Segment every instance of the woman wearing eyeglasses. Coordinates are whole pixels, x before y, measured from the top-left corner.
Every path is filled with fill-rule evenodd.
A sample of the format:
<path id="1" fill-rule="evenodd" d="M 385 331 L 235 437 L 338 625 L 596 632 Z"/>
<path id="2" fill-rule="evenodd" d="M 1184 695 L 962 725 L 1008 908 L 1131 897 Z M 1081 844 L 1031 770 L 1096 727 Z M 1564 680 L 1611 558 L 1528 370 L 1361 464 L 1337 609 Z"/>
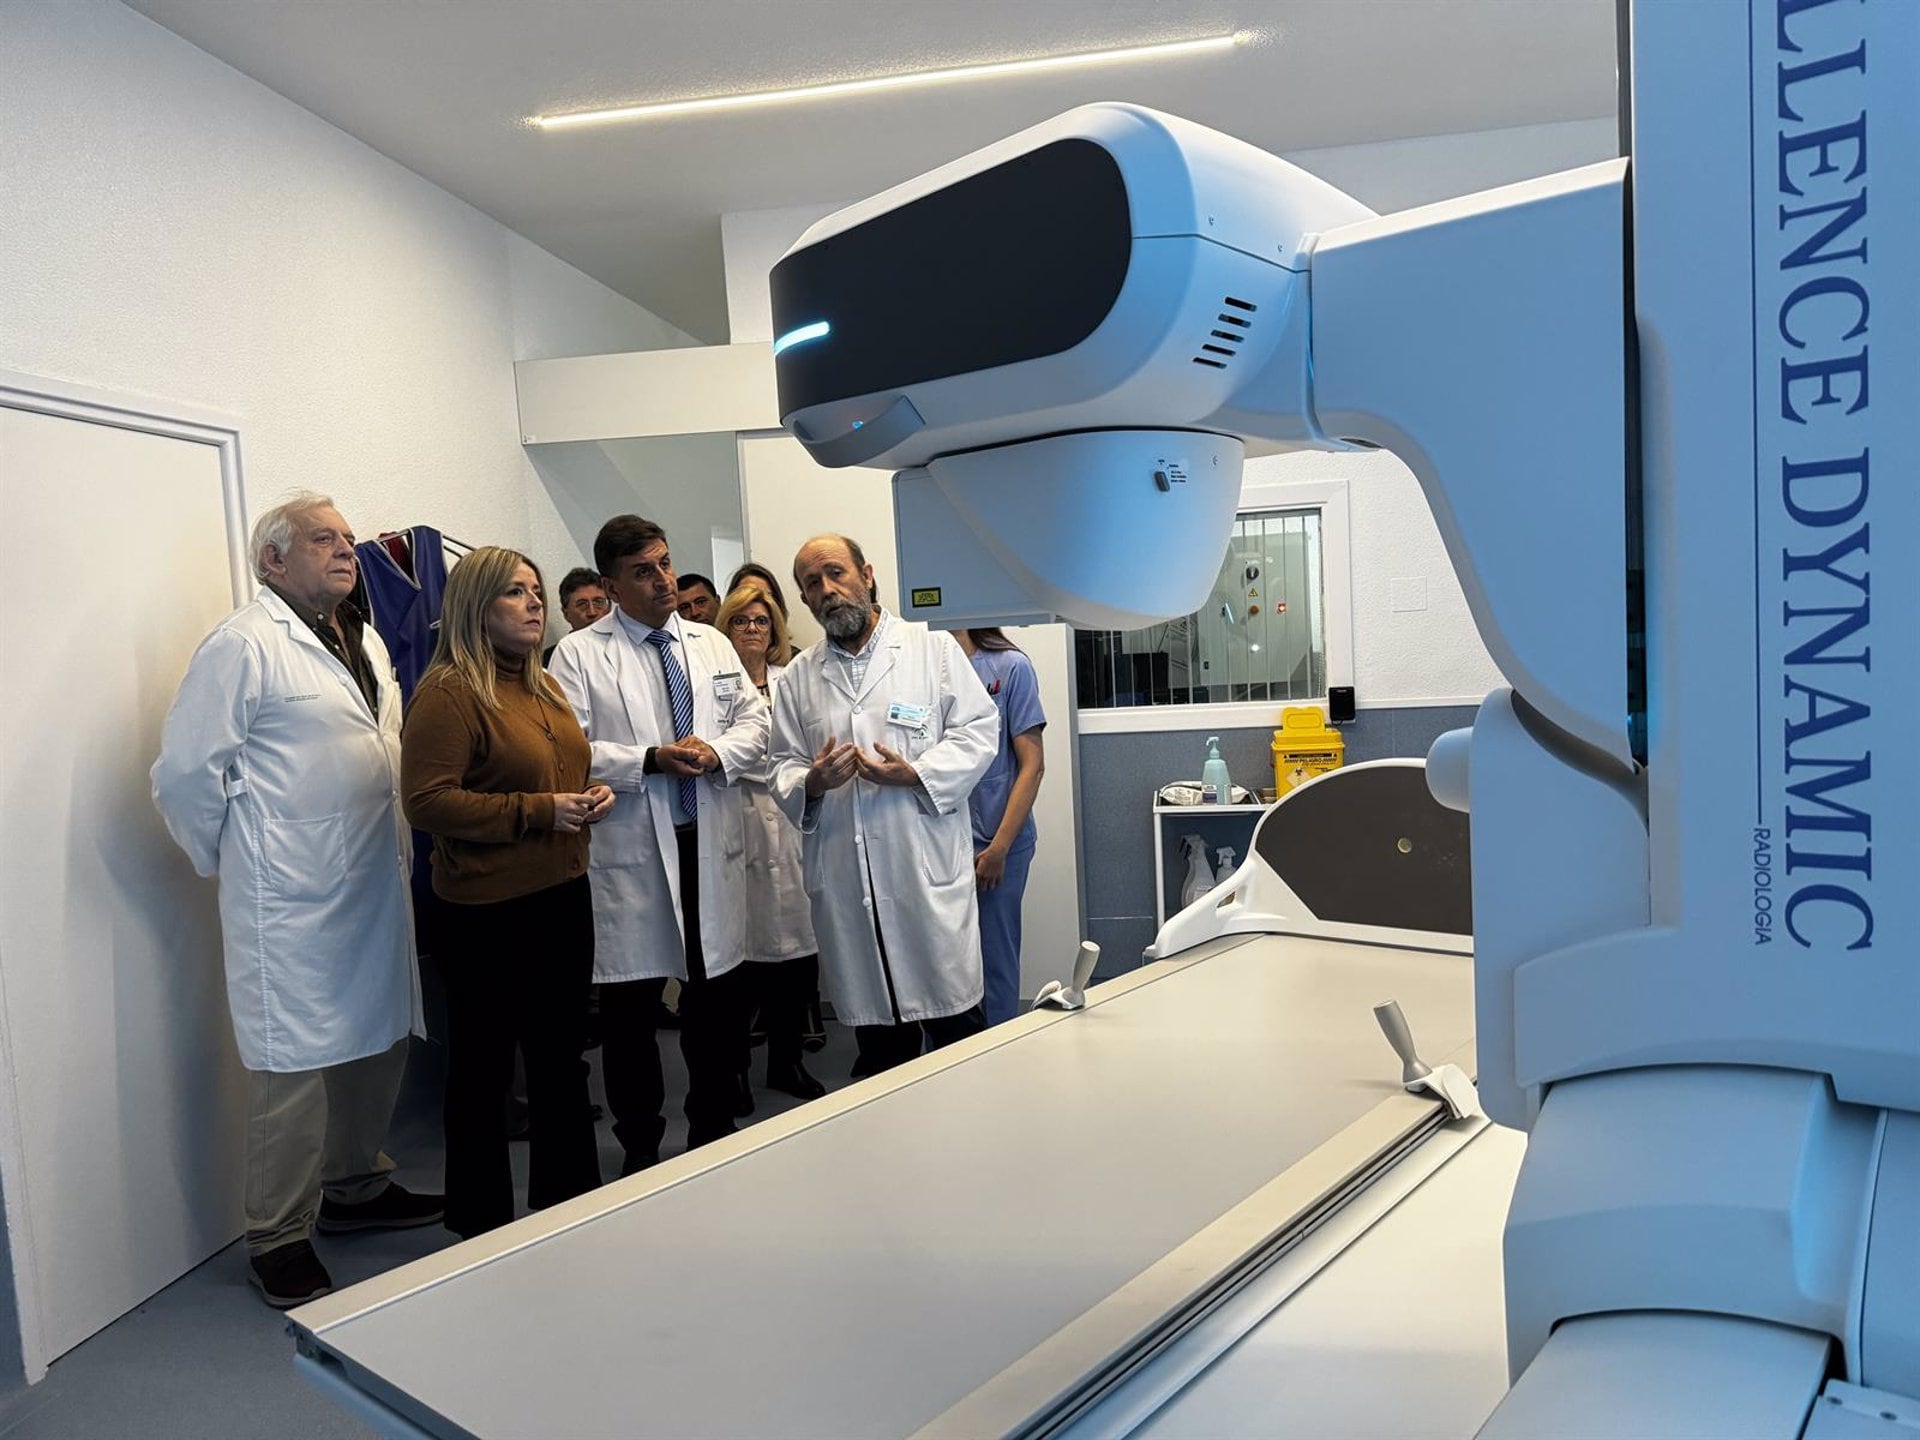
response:
<path id="1" fill-rule="evenodd" d="M 748 975 L 767 1035 L 767 1087 L 808 1100 L 824 1094 L 826 1089 L 801 1063 L 806 1007 L 818 984 L 818 954 L 803 877 L 800 835 L 775 804 L 764 781 L 741 777 L 737 783 L 746 792 L 754 821 L 748 825 L 745 850 L 747 878 Z M 782 613 L 760 581 L 750 578 L 731 590 L 716 617 L 715 625 L 733 644 L 748 678 L 771 704 L 772 690 L 793 652 Z"/>

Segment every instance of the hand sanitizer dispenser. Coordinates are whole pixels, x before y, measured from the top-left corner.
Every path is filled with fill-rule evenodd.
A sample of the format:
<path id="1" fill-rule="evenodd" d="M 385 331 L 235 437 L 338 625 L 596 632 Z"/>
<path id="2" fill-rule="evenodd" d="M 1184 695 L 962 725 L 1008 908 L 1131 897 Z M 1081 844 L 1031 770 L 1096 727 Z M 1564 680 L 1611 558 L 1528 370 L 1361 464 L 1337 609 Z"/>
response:
<path id="1" fill-rule="evenodd" d="M 1209 752 L 1202 771 L 1202 804 L 1227 804 L 1232 802 L 1232 789 L 1229 773 L 1225 762 L 1220 753 L 1218 736 L 1213 736 L 1208 739 Z"/>

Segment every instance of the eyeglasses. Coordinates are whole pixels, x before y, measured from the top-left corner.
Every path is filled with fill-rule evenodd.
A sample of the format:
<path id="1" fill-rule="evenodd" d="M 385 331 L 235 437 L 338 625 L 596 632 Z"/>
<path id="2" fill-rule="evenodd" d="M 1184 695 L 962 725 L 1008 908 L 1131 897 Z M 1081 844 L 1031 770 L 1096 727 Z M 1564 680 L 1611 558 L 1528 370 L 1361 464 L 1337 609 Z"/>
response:
<path id="1" fill-rule="evenodd" d="M 771 618 L 764 616 L 751 617 L 745 616 L 735 616 L 729 622 L 729 628 L 753 631 L 771 630 Z"/>

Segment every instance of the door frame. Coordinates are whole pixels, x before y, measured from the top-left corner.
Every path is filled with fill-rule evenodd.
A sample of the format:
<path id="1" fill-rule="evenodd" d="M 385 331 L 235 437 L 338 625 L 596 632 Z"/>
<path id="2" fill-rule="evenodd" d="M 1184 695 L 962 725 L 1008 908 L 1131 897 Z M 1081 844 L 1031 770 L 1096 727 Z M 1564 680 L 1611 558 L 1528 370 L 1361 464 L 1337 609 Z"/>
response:
<path id="1" fill-rule="evenodd" d="M 241 435 L 238 418 L 221 412 L 149 396 L 120 393 L 0 368 L 0 407 L 88 422 L 211 446 L 218 452 L 235 605 L 247 600 L 254 587 L 252 567 L 246 549 L 248 529 L 243 478 Z"/>
<path id="2" fill-rule="evenodd" d="M 154 397 L 118 393 L 26 373 L 0 369 L 0 407 L 128 430 L 210 446 L 218 453 L 233 599 L 237 606 L 251 593 L 254 581 L 247 549 L 247 523 L 239 423 L 235 417 Z M 49 1365 L 32 1222 L 24 1173 L 24 1147 L 5 990 L 4 966 L 0 966 L 0 1200 L 5 1206 L 7 1260 L 10 1266 L 20 1333 L 20 1367 L 28 1384 L 44 1379 Z"/>

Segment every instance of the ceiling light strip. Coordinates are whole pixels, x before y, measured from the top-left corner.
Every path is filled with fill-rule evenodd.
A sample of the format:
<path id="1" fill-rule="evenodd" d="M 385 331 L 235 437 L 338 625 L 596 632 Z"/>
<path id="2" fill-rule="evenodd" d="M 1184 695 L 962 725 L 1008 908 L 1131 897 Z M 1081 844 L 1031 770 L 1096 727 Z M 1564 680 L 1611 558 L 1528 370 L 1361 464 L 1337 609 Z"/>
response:
<path id="1" fill-rule="evenodd" d="M 1229 49 L 1241 39 L 1236 33 L 1202 38 L 1068 54 L 1002 61 L 768 91 L 638 104 L 612 108 L 530 117 L 530 124 L 545 130 L 764 105 L 816 100 L 865 92 L 873 92 L 1015 74 L 1190 55 Z"/>

